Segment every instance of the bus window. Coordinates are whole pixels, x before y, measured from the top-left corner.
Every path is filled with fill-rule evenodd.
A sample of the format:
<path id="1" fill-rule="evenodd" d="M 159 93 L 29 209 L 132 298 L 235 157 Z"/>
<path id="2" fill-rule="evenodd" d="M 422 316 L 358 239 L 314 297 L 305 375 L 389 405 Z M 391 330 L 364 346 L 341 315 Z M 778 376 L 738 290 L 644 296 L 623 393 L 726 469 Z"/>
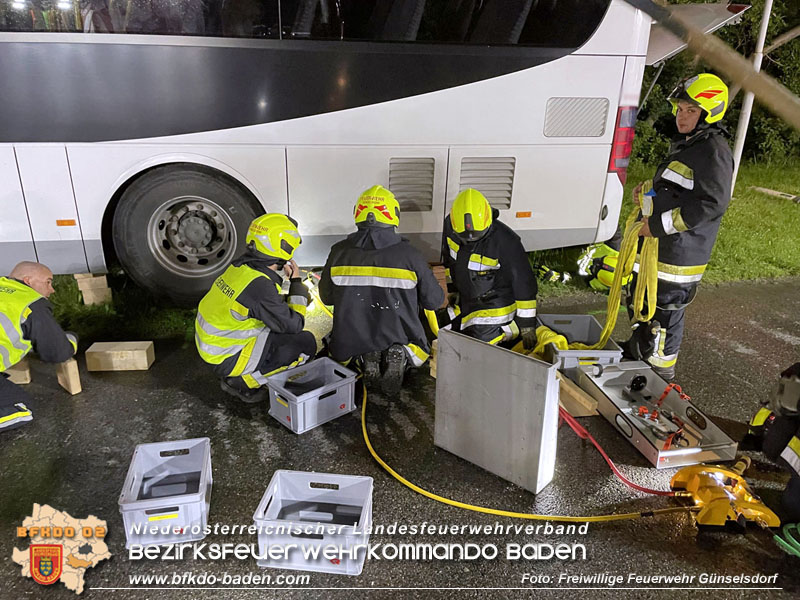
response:
<path id="1" fill-rule="evenodd" d="M 0 0 L 0 31 L 82 32 L 87 33 L 121 33 L 163 35 L 180 35 L 270 38 L 279 38 L 278 0 Z"/>
<path id="2" fill-rule="evenodd" d="M 360 0 L 280 0 L 283 39 L 311 39 L 446 43 L 477 45 L 521 45 L 566 48 L 576 48 L 584 43 L 600 24 L 611 0 L 377 0 L 371 3 Z"/>

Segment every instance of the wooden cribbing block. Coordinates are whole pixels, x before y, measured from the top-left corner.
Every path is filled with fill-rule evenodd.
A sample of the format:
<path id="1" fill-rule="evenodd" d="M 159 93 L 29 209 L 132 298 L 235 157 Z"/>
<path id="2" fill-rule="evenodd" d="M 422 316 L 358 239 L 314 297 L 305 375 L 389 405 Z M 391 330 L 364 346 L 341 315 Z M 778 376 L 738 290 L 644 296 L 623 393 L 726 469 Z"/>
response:
<path id="1" fill-rule="evenodd" d="M 559 381 L 559 402 L 562 407 L 574 417 L 594 416 L 598 414 L 597 409 L 597 401 L 583 390 L 576 384 L 558 372 L 557 377 Z"/>
<path id="2" fill-rule="evenodd" d="M 30 384 L 31 380 L 30 368 L 27 357 L 11 367 L 5 371 L 9 376 L 9 380 L 13 383 L 20 385 Z"/>
<path id="3" fill-rule="evenodd" d="M 105 304 L 111 302 L 112 298 L 112 294 L 110 288 L 97 288 L 95 289 L 90 289 L 82 290 L 83 300 L 85 305 L 92 305 Z"/>
<path id="4" fill-rule="evenodd" d="M 91 345 L 85 353 L 87 365 L 87 370 L 92 371 L 148 370 L 153 363 L 155 358 L 153 341 L 139 341 L 137 342 L 97 342 Z"/>
<path id="5" fill-rule="evenodd" d="M 79 394 L 82 390 L 77 362 L 74 358 L 70 359 L 57 365 L 57 376 L 58 382 L 66 391 L 72 395 Z"/>
<path id="6" fill-rule="evenodd" d="M 440 308 L 447 306 L 447 296 L 448 292 L 447 287 L 447 282 L 445 270 L 445 267 L 441 265 L 436 265 L 432 267 L 433 273 L 443 291 L 444 291 L 445 298 Z"/>
<path id="7" fill-rule="evenodd" d="M 436 378 L 436 363 L 438 348 L 438 338 L 432 342 L 431 347 L 430 364 L 429 362 L 430 368 L 430 373 L 431 377 Z"/>
<path id="8" fill-rule="evenodd" d="M 98 276 L 82 277 L 76 280 L 80 290 L 82 291 L 108 288 L 108 284 L 106 275 L 96 275 Z"/>

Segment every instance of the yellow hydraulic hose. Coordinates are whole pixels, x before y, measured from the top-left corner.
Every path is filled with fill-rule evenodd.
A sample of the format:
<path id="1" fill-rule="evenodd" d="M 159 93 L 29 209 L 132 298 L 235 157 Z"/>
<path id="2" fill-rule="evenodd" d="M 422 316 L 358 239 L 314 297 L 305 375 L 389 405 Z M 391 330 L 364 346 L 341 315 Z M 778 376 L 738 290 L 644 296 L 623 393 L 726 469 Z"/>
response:
<path id="1" fill-rule="evenodd" d="M 601 522 L 636 519 L 645 517 L 692 511 L 697 510 L 693 507 L 674 507 L 634 513 L 624 513 L 607 515 L 579 516 L 542 515 L 501 510 L 459 502 L 430 492 L 418 486 L 401 476 L 378 455 L 371 444 L 367 430 L 366 421 L 367 393 L 364 385 L 361 420 L 363 437 L 367 447 L 373 458 L 391 475 L 401 483 L 412 490 L 435 501 L 467 510 L 500 516 L 523 519 L 534 520 L 564 522 Z"/>

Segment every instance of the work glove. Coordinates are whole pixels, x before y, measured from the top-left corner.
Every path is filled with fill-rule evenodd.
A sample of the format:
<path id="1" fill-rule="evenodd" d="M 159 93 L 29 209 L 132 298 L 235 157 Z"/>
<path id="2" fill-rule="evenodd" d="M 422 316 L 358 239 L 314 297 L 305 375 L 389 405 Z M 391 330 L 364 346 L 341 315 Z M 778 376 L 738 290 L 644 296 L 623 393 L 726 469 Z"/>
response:
<path id="1" fill-rule="evenodd" d="M 537 341 L 536 329 L 532 327 L 530 328 L 521 328 L 521 335 L 523 343 L 524 350 L 532 350 L 536 347 Z"/>

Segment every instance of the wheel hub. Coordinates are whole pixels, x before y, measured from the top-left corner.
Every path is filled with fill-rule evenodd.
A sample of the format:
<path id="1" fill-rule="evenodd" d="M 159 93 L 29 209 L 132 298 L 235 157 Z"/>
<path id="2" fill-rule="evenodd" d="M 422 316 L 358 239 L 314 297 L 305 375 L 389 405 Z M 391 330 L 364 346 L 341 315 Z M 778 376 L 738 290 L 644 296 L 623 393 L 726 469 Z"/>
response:
<path id="1" fill-rule="evenodd" d="M 179 241 L 183 241 L 185 245 L 195 249 L 204 248 L 208 246 L 214 237 L 215 232 L 212 224 L 205 218 L 204 214 L 198 211 L 193 211 L 186 214 L 179 220 L 178 232 Z"/>

